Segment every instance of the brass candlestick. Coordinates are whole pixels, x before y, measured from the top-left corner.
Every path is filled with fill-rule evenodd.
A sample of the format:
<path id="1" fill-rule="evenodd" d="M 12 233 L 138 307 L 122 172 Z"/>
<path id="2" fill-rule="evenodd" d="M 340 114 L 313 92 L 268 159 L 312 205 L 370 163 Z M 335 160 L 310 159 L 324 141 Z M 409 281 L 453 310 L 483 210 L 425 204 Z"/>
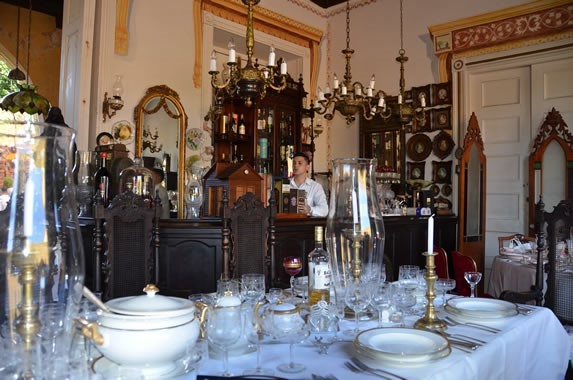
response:
<path id="1" fill-rule="evenodd" d="M 414 327 L 418 329 L 436 330 L 443 331 L 447 329 L 446 323 L 442 320 L 438 318 L 433 302 L 436 297 L 434 290 L 434 285 L 438 277 L 435 271 L 435 263 L 434 259 L 435 253 L 424 252 L 423 255 L 426 256 L 426 272 L 425 277 L 427 284 L 426 298 L 428 302 L 424 316 L 415 322 Z"/>

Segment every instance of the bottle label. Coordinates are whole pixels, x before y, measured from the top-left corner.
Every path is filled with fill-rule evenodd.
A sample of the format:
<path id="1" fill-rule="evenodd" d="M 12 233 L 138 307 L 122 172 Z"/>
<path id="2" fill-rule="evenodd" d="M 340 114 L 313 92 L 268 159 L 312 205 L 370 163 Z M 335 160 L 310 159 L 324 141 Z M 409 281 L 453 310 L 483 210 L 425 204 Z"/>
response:
<path id="1" fill-rule="evenodd" d="M 309 263 L 309 269 L 312 273 L 312 280 L 313 284 L 309 283 L 309 286 L 313 289 L 329 289 L 330 285 L 330 277 L 331 279 L 330 269 L 328 263 L 322 262 L 320 263 Z"/>

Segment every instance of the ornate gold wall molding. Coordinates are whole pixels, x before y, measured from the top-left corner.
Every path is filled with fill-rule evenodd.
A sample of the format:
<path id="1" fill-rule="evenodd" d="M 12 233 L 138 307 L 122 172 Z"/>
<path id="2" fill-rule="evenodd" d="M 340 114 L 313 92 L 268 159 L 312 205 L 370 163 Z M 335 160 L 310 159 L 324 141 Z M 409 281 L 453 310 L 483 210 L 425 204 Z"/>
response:
<path id="1" fill-rule="evenodd" d="M 322 37 L 323 31 L 262 7 L 256 6 L 253 13 L 253 27 L 257 30 L 298 45 L 309 48 L 310 54 L 310 87 L 311 97 L 317 85 L 319 43 Z M 202 11 L 206 11 L 224 19 L 243 25 L 247 24 L 246 6 L 239 0 L 195 0 L 194 12 L 195 32 L 195 53 L 194 84 L 196 88 L 201 87 L 202 59 L 202 34 L 203 20 Z M 199 35 L 201 39 L 197 42 Z"/>
<path id="2" fill-rule="evenodd" d="M 432 26 L 428 28 L 433 39 L 434 51 L 439 58 L 439 66 L 440 80 L 445 81 L 451 77 L 451 59 L 487 54 L 569 38 L 573 37 L 573 3 L 569 0 L 538 0 L 532 2 L 442 24 Z"/>
<path id="3" fill-rule="evenodd" d="M 116 0 L 116 14 L 115 31 L 115 35 L 114 50 L 116 54 L 123 55 L 127 55 L 129 43 L 128 24 L 129 8 L 130 0 Z"/>

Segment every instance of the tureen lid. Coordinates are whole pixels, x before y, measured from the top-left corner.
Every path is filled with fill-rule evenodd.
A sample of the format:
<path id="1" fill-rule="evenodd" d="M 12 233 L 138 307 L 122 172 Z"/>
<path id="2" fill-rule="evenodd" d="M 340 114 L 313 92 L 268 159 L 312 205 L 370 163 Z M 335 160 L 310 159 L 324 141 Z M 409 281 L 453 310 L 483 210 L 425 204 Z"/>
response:
<path id="1" fill-rule="evenodd" d="M 146 295 L 117 298 L 111 300 L 106 303 L 113 313 L 118 313 L 128 315 L 179 315 L 188 313 L 194 310 L 194 304 L 189 300 L 181 298 L 164 296 L 156 294 L 160 290 L 153 284 L 148 284 L 143 290 Z"/>

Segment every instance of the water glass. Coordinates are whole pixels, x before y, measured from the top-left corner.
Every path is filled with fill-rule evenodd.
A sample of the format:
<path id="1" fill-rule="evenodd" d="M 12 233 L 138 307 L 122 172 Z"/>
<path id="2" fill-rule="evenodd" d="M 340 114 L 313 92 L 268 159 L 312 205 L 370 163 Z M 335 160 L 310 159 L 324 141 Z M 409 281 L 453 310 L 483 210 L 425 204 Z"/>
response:
<path id="1" fill-rule="evenodd" d="M 382 322 L 388 322 L 390 315 L 390 311 L 392 304 L 392 299 L 393 289 L 390 283 L 380 283 L 372 285 L 372 291 L 370 305 L 371 303 L 372 307 L 378 311 L 379 318 L 378 319 L 378 327 L 382 327 Z"/>
<path id="2" fill-rule="evenodd" d="M 476 297 L 475 293 L 475 289 L 476 285 L 480 282 L 482 277 L 482 273 L 480 272 L 465 272 L 464 274 L 464 278 L 466 281 L 470 286 L 470 297 L 474 298 Z"/>
<path id="3" fill-rule="evenodd" d="M 419 266 L 413 265 L 401 265 L 399 268 L 399 276 L 398 280 L 401 287 L 409 291 L 413 292 L 418 286 L 418 273 L 420 269 Z"/>
<path id="4" fill-rule="evenodd" d="M 241 306 L 220 307 L 216 307 L 209 310 L 207 318 L 206 332 L 209 343 L 223 351 L 223 358 L 224 370 L 221 376 L 230 376 L 228 361 L 228 353 L 229 347 L 238 341 L 242 334 L 242 315 Z"/>
<path id="5" fill-rule="evenodd" d="M 217 290 L 216 297 L 219 298 L 232 296 L 241 298 L 241 285 L 239 281 L 234 279 L 219 279 L 217 282 Z"/>
<path id="6" fill-rule="evenodd" d="M 359 318 L 359 313 L 365 310 L 369 306 L 370 302 L 371 293 L 367 283 L 354 282 L 350 281 L 347 285 L 345 297 L 345 301 L 346 305 L 354 311 L 355 326 L 354 330 L 349 330 L 347 333 L 354 335 L 358 334 L 359 330 L 358 326 Z"/>
<path id="7" fill-rule="evenodd" d="M 264 274 L 254 273 L 250 273 L 248 274 L 243 274 L 241 277 L 241 291 L 242 299 L 246 302 L 250 304 L 254 304 L 264 299 L 265 295 L 265 278 Z"/>
<path id="8" fill-rule="evenodd" d="M 294 287 L 295 294 L 299 296 L 302 296 L 303 300 L 303 304 L 307 304 L 308 290 L 308 276 L 303 276 L 295 278 Z"/>

